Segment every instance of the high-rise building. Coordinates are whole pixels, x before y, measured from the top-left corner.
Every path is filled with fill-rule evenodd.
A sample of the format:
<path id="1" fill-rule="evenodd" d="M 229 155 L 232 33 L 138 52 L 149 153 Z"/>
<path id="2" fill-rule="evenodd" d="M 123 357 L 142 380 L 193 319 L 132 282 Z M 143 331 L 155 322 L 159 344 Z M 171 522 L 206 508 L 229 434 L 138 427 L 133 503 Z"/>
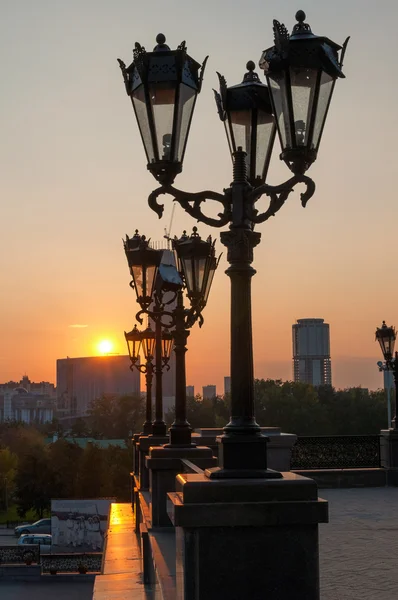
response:
<path id="1" fill-rule="evenodd" d="M 293 349 L 293 365 L 294 381 L 299 382 L 304 382 L 316 385 L 331 385 L 332 381 L 331 374 L 330 339 L 329 324 L 325 323 L 323 319 L 315 318 L 308 318 L 304 319 L 298 319 L 296 324 L 292 325 Z"/>
<path id="2" fill-rule="evenodd" d="M 130 356 L 118 355 L 105 355 L 89 357 L 57 359 L 57 410 L 65 415 L 82 415 L 86 414 L 91 402 L 106 394 L 111 395 L 140 394 L 140 374 L 138 370 L 130 371 Z"/>
<path id="3" fill-rule="evenodd" d="M 225 376 L 224 379 L 224 394 L 231 393 L 231 377 L 229 376 Z"/>
<path id="4" fill-rule="evenodd" d="M 189 397 L 194 397 L 195 395 L 194 391 L 194 387 L 193 385 L 189 385 L 187 386 L 186 387 L 186 396 Z"/>
<path id="5" fill-rule="evenodd" d="M 216 385 L 208 385 L 202 387 L 203 392 L 202 396 L 203 400 L 208 399 L 212 399 L 216 397 Z"/>

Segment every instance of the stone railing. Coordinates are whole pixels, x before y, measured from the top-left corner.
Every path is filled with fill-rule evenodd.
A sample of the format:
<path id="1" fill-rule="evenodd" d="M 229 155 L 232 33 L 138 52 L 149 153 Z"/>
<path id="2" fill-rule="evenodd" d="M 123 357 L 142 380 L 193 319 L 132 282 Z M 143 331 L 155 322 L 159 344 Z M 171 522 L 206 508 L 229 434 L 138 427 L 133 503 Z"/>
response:
<path id="1" fill-rule="evenodd" d="M 0 564 L 14 564 L 25 563 L 29 554 L 33 563 L 38 563 L 40 560 L 40 552 L 39 545 L 28 545 L 24 546 L 23 545 L 12 545 L 8 545 L 0 546 Z"/>
<path id="2" fill-rule="evenodd" d="M 298 437 L 295 445 L 292 450 L 291 466 L 291 470 L 347 469 L 364 468 L 380 468 L 380 435 L 355 435 L 349 436 L 341 435 L 339 436 L 326 436 Z"/>

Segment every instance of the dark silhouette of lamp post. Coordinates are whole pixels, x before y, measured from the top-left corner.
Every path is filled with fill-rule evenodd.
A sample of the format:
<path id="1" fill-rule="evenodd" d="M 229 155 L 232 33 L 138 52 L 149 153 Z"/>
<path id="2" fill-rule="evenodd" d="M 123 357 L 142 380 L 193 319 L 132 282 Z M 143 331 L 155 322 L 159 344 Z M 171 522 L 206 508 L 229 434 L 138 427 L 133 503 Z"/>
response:
<path id="1" fill-rule="evenodd" d="M 146 409 L 145 414 L 146 416 L 142 431 L 143 435 L 149 435 L 153 433 L 152 416 L 152 384 L 154 367 L 153 364 L 155 341 L 155 335 L 149 326 L 145 331 L 139 331 L 136 324 L 131 332 L 125 332 L 125 337 L 127 344 L 131 362 L 130 369 L 132 370 L 136 369 L 145 375 L 146 385 Z M 145 360 L 145 364 L 138 364 L 141 348 L 142 347 Z"/>
<path id="2" fill-rule="evenodd" d="M 393 353 L 396 339 L 396 331 L 394 327 L 388 327 L 383 320 L 382 326 L 376 329 L 375 336 L 380 345 L 385 362 L 382 370 L 392 371 L 395 385 L 395 416 L 392 420 L 393 429 L 398 430 L 397 415 L 397 402 L 398 380 L 398 352 Z"/>
<path id="3" fill-rule="evenodd" d="M 163 251 L 151 249 L 145 236 L 140 236 L 137 231 L 132 238 L 126 237 L 124 245 L 128 262 L 133 279 L 131 283 L 137 294 L 137 300 L 141 307 L 135 318 L 142 324 L 143 315 L 149 316 L 155 323 L 155 365 L 152 369 L 156 376 L 155 420 L 152 427 L 153 435 L 166 435 L 166 426 L 163 419 L 162 386 L 162 369 L 167 368 L 173 341 L 176 360 L 176 376 L 175 419 L 170 429 L 170 443 L 166 446 L 179 447 L 192 447 L 191 428 L 186 418 L 186 374 L 185 355 L 189 330 L 198 320 L 201 327 L 203 320 L 202 311 L 206 305 L 218 260 L 215 256 L 215 243 L 209 238 L 203 241 L 194 227 L 191 237 L 184 233 L 181 238 L 172 240 L 177 265 L 161 263 Z M 191 306 L 188 310 L 184 305 L 184 291 L 186 291 Z M 167 300 L 165 295 L 172 293 L 172 298 Z M 176 301 L 175 308 L 170 306 Z"/>
<path id="4" fill-rule="evenodd" d="M 127 94 L 131 98 L 148 161 L 148 168 L 161 185 L 149 195 L 149 205 L 161 218 L 164 206 L 157 202 L 160 195 L 169 194 L 186 212 L 199 221 L 215 227 L 229 226 L 229 230 L 221 233 L 221 241 L 228 248 L 228 272 L 231 282 L 231 417 L 220 439 L 219 468 L 207 470 L 209 477 L 280 477 L 280 473 L 267 469 L 266 441 L 255 418 L 251 302 L 251 279 L 255 272 L 252 266 L 254 248 L 260 241 L 261 234 L 254 231 L 254 227 L 270 218 L 281 208 L 297 184 L 304 184 L 306 191 L 300 195 L 304 207 L 315 192 L 315 183 L 304 173 L 316 159 L 327 114 L 337 78 L 343 77 L 342 64 L 348 38 L 342 47 L 327 38 L 314 35 L 305 20 L 305 13 L 299 10 L 296 15 L 297 22 L 290 37 L 285 26 L 274 20 L 275 45 L 263 52 L 259 65 L 265 73 L 269 87 L 261 83 L 251 61 L 247 63 L 247 71 L 241 84 L 228 88 L 224 77 L 220 75 L 220 93 L 215 92 L 219 114 L 225 125 L 233 163 L 233 183 L 222 193 L 207 191 L 191 193 L 173 187 L 175 176 L 181 171 L 186 144 L 197 96 L 201 89 L 205 60 L 202 67 L 187 54 L 185 41 L 173 52 L 166 44 L 164 35 L 159 34 L 154 52 L 148 52 L 136 42 L 132 62 L 128 67 L 119 59 Z M 294 175 L 285 182 L 275 187 L 264 182 L 277 130 L 282 150 L 281 157 Z M 220 211 L 216 219 L 202 212 L 202 203 L 211 201 L 220 204 Z M 266 212 L 260 212 L 255 206 L 263 194 L 271 199 Z"/>

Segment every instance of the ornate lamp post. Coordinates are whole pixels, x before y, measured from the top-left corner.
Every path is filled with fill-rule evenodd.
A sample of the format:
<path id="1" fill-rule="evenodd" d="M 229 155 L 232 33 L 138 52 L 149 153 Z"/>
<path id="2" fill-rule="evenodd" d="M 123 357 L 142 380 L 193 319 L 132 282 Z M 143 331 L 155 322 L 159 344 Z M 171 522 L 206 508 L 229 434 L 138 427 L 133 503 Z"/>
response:
<path id="1" fill-rule="evenodd" d="M 178 269 L 173 265 L 161 263 L 163 250 L 152 250 L 145 236 L 139 236 L 138 230 L 131 239 L 127 235 L 124 245 L 127 258 L 133 278 L 131 284 L 136 291 L 141 310 L 136 315 L 137 320 L 142 323 L 142 315 L 147 314 L 155 323 L 155 367 L 151 367 L 156 377 L 155 421 L 152 426 L 152 435 L 161 436 L 166 435 L 166 425 L 163 419 L 162 392 L 162 371 L 168 364 L 173 343 L 176 356 L 176 396 L 175 401 L 176 413 L 175 420 L 170 429 L 170 447 L 189 447 L 193 445 L 191 441 L 191 428 L 186 418 L 186 371 L 185 360 L 186 346 L 189 330 L 198 319 L 200 326 L 203 322 L 202 311 L 206 304 L 215 270 L 218 264 L 215 254 L 215 243 L 210 238 L 206 241 L 201 239 L 195 226 L 192 236 L 184 235 L 179 239 L 174 239 L 173 244 Z M 184 286 L 192 307 L 188 310 L 184 307 Z M 168 292 L 173 292 L 174 296 L 167 303 L 164 296 Z M 176 298 L 176 305 L 174 309 L 168 308 Z"/>
<path id="2" fill-rule="evenodd" d="M 211 478 L 232 477 L 280 477 L 279 473 L 267 469 L 266 442 L 255 419 L 251 305 L 251 279 L 255 272 L 251 266 L 254 248 L 260 241 L 261 234 L 254 231 L 255 225 L 266 221 L 282 207 L 296 184 L 303 183 L 307 189 L 300 195 L 303 207 L 315 192 L 315 183 L 304 173 L 316 158 L 336 78 L 343 77 L 341 66 L 347 42 L 341 47 L 327 39 L 313 35 L 303 12 L 299 11 L 296 16 L 298 22 L 290 37 L 284 26 L 274 20 L 275 45 L 262 53 L 261 66 L 265 70 L 271 92 L 260 82 L 250 61 L 247 66 L 248 70 L 241 85 L 228 88 L 224 78 L 220 75 L 221 91 L 216 96 L 219 113 L 226 126 L 233 163 L 233 183 L 222 193 L 207 191 L 191 193 L 176 189 L 172 184 L 177 174 L 181 171 L 183 155 L 175 156 L 175 148 L 185 147 L 189 126 L 181 129 L 181 111 L 174 95 L 169 105 L 169 130 L 173 135 L 169 152 L 150 153 L 148 149 L 155 139 L 164 141 L 164 126 L 160 127 L 153 98 L 177 84 L 179 71 L 170 66 L 179 52 L 185 52 L 185 44 L 176 51 L 165 50 L 165 36 L 157 36 L 158 46 L 149 54 L 137 43 L 133 62 L 128 68 L 120 61 L 127 93 L 132 98 L 149 163 L 148 168 L 162 185 L 149 195 L 149 205 L 161 218 L 164 206 L 158 203 L 159 195 L 170 194 L 194 219 L 215 227 L 223 227 L 229 224 L 229 231 L 221 232 L 221 241 L 228 248 L 228 272 L 231 282 L 231 417 L 220 440 L 219 468 L 206 471 Z M 281 185 L 273 186 L 264 183 L 276 126 L 282 148 L 281 157 L 293 172 L 293 176 Z M 186 75 L 193 80 L 196 94 L 201 89 L 197 63 L 186 57 L 190 67 Z M 220 203 L 221 211 L 217 218 L 206 216 L 201 207 L 206 200 Z M 263 194 L 270 198 L 269 208 L 262 214 L 256 208 L 256 203 Z M 137 112 L 136 88 L 138 80 L 142 88 L 142 113 Z M 143 135 L 145 126 L 151 135 Z M 275 125 L 271 118 L 271 108 L 274 116 Z"/>
<path id="3" fill-rule="evenodd" d="M 392 421 L 393 429 L 398 430 L 397 415 L 397 402 L 398 380 L 398 352 L 393 353 L 396 339 L 396 331 L 394 327 L 388 327 L 383 320 L 382 326 L 376 329 L 375 336 L 380 345 L 385 362 L 385 365 L 380 366 L 378 362 L 379 369 L 382 370 L 392 371 L 394 377 L 395 389 L 395 416 Z"/>
<path id="4" fill-rule="evenodd" d="M 131 332 L 125 332 L 125 337 L 127 344 L 131 362 L 130 369 L 132 370 L 135 368 L 145 375 L 146 381 L 146 418 L 143 427 L 143 435 L 151 435 L 153 428 L 152 423 L 152 383 L 154 367 L 153 364 L 155 341 L 155 335 L 150 327 L 143 331 L 139 331 L 136 324 Z M 140 354 L 141 347 L 145 358 L 145 364 L 137 364 Z"/>

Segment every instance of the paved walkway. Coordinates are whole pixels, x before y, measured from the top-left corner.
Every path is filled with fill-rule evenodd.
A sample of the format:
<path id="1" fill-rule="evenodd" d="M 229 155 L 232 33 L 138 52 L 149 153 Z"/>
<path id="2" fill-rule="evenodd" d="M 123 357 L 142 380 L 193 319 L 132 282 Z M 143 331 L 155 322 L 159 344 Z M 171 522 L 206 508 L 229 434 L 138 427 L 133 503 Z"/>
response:
<path id="1" fill-rule="evenodd" d="M 329 501 L 330 522 L 320 526 L 320 561 L 321 583 L 321 600 L 393 600 L 398 597 L 398 488 L 355 488 L 357 489 L 319 490 L 319 496 Z"/>

